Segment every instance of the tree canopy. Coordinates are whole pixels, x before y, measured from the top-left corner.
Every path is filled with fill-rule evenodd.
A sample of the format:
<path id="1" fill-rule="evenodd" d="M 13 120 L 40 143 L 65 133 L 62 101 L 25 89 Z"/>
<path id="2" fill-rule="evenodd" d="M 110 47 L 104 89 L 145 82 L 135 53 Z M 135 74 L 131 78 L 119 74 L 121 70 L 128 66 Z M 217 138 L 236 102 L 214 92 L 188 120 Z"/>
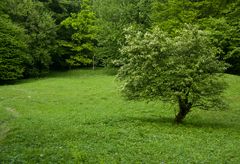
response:
<path id="1" fill-rule="evenodd" d="M 200 30 L 206 31 L 209 33 L 208 37 L 217 48 L 222 50 L 217 52 L 217 58 L 230 64 L 226 72 L 235 74 L 239 74 L 240 66 L 239 35 L 239 14 L 240 0 L 210 0 L 200 0 L 196 1 L 190 0 L 184 0 L 182 1 L 174 0 L 163 1 L 155 0 L 61 0 L 9 0 L 0 2 L 0 13 L 6 15 L 8 20 L 12 23 L 13 28 L 17 27 L 22 30 L 27 39 L 23 40 L 19 38 L 26 47 L 24 52 L 28 57 L 28 62 L 24 62 L 24 70 L 21 77 L 25 78 L 45 75 L 50 69 L 55 70 L 62 70 L 74 67 L 78 68 L 92 65 L 94 57 L 97 66 L 112 67 L 120 67 L 125 63 L 121 62 L 127 58 L 119 51 L 125 44 L 124 29 L 131 26 L 144 33 L 158 26 L 158 28 L 172 36 L 177 36 L 179 29 L 184 27 L 186 23 L 198 26 Z"/>
<path id="2" fill-rule="evenodd" d="M 204 109 L 217 108 L 223 108 L 224 104 L 221 97 L 221 94 L 225 86 L 220 77 L 227 67 L 227 66 L 223 61 L 217 60 L 217 54 L 220 50 L 213 45 L 212 45 L 207 33 L 187 24 L 187 28 L 177 30 L 175 36 L 171 36 L 170 34 L 163 31 L 158 28 L 154 28 L 154 29 L 145 33 L 129 28 L 126 32 L 126 45 L 120 50 L 126 57 L 125 64 L 121 68 L 118 75 L 119 79 L 122 80 L 122 91 L 125 96 L 130 99 L 155 100 L 161 100 L 168 101 L 173 103 L 177 102 L 179 106 L 179 112 L 176 116 L 175 122 L 181 122 L 185 116 L 192 108 L 196 107 Z"/>
<path id="3" fill-rule="evenodd" d="M 64 20 L 61 24 L 67 29 L 70 29 L 74 32 L 71 36 L 71 41 L 62 41 L 60 45 L 71 48 L 71 50 L 76 53 L 75 54 L 70 56 L 70 58 L 66 60 L 69 65 L 72 66 L 77 66 L 89 64 L 93 62 L 92 59 L 94 57 L 96 41 L 97 26 L 96 25 L 96 18 L 94 13 L 91 8 L 90 4 L 88 0 L 84 0 L 81 4 L 81 8 L 80 12 L 76 14 L 72 12 L 71 16 Z"/>
<path id="4" fill-rule="evenodd" d="M 19 27 L 12 22 L 9 18 L 9 17 L 1 13 L 0 14 L 0 83 L 3 82 L 14 80 L 21 78 L 22 78 L 26 67 L 25 66 L 29 61 L 30 57 L 26 52 L 27 45 L 26 42 L 27 37 L 24 33 L 24 32 L 23 28 Z"/>

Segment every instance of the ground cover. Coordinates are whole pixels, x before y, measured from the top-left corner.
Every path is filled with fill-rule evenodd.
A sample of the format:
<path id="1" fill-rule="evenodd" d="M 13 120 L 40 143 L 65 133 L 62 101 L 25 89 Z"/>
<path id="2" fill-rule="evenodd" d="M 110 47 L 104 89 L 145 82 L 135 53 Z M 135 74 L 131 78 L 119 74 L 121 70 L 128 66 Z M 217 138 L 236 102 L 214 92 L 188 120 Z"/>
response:
<path id="1" fill-rule="evenodd" d="M 120 163 L 240 163 L 240 76 L 226 75 L 225 78 L 229 85 L 229 87 L 225 94 L 230 105 L 230 109 L 226 111 L 205 111 L 195 110 L 190 113 L 186 118 L 183 125 L 173 125 L 172 123 L 175 115 L 174 106 L 160 102 L 153 102 L 149 103 L 141 102 L 130 102 L 125 100 L 119 95 L 117 83 L 113 75 L 108 75 L 104 70 L 75 70 L 59 73 L 54 73 L 45 78 L 25 80 L 14 85 L 8 85 L 0 86 L 0 163 Z"/>

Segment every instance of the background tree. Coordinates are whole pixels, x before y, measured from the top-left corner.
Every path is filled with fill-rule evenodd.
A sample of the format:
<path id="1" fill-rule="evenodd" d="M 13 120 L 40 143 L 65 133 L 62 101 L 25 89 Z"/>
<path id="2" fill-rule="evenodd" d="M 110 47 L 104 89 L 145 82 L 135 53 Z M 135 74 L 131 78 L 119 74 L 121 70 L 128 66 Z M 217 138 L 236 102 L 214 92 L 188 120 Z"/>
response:
<path id="1" fill-rule="evenodd" d="M 203 109 L 218 108 L 223 108 L 224 104 L 222 100 L 221 95 L 225 85 L 220 78 L 222 72 L 226 69 L 226 65 L 224 62 L 217 60 L 216 55 L 219 51 L 210 43 L 209 38 L 205 32 L 192 27 L 193 26 L 188 26 L 187 28 L 176 31 L 176 37 L 171 37 L 165 32 L 163 32 L 157 28 L 149 32 L 144 33 L 128 29 L 126 37 L 126 45 L 120 51 L 129 58 L 120 70 L 118 74 L 119 79 L 123 81 L 122 86 L 122 91 L 125 96 L 130 99 L 141 100 L 161 100 L 178 103 L 179 107 L 179 111 L 176 116 L 175 121 L 180 124 L 186 115 L 192 108 L 197 107 Z"/>
<path id="2" fill-rule="evenodd" d="M 56 40 L 56 45 L 54 50 L 51 54 L 52 60 L 51 69 L 57 70 L 61 69 L 68 69 L 69 66 L 66 60 L 69 59 L 72 54 L 75 52 L 71 50 L 71 48 L 64 46 L 61 45 L 63 41 L 67 42 L 71 41 L 71 37 L 74 32 L 75 32 L 73 29 L 69 28 L 68 29 L 64 26 L 61 25 L 61 22 L 65 20 L 66 18 L 71 16 L 71 13 L 77 13 L 79 12 L 81 7 L 80 2 L 80 0 L 60 0 L 62 1 L 56 0 L 40 0 L 44 3 L 45 7 L 49 9 L 53 15 L 54 20 L 57 27 L 56 34 L 57 32 L 56 37 L 55 42 Z"/>
<path id="3" fill-rule="evenodd" d="M 155 26 L 159 27 L 173 37 L 178 35 L 178 29 L 184 27 L 185 23 L 195 24 L 199 26 L 199 29 L 204 30 L 209 32 L 210 39 L 217 48 L 221 49 L 217 55 L 219 60 L 223 60 L 231 64 L 227 71 L 229 73 L 240 74 L 240 46 L 239 35 L 240 37 L 239 25 L 240 19 L 239 14 L 240 0 L 184 0 L 180 1 L 176 0 L 92 0 L 85 1 L 77 0 L 8 0 L 6 1 L 0 1 L 0 11 L 8 16 L 14 27 L 16 25 L 23 30 L 28 39 L 25 40 L 23 44 L 27 44 L 26 52 L 29 60 L 24 65 L 25 68 L 23 74 L 24 78 L 42 75 L 48 73 L 49 69 L 67 69 L 71 66 L 89 66 L 95 53 L 97 57 L 97 66 L 104 66 L 119 67 L 125 64 L 121 61 L 128 58 L 118 51 L 125 44 L 124 29 L 130 26 L 134 26 L 139 31 L 145 32 Z"/>
<path id="4" fill-rule="evenodd" d="M 231 66 L 228 70 L 228 72 L 236 74 L 240 74 L 240 32 L 240 16 L 239 18 L 240 12 L 240 1 L 238 0 L 236 0 L 228 6 L 227 9 L 223 10 L 222 14 L 224 15 L 225 13 L 226 17 L 226 20 L 230 26 L 231 28 L 228 29 L 228 46 L 226 46 L 227 55 L 226 56 L 226 61 L 231 64 Z"/>
<path id="5" fill-rule="evenodd" d="M 25 66 L 28 68 L 24 71 L 25 77 L 36 76 L 47 73 L 49 70 L 49 66 L 51 63 L 51 54 L 54 50 L 55 46 L 56 28 L 52 15 L 44 6 L 41 2 L 37 1 L 27 0 L 26 1 L 20 0 L 11 0 L 3 2 L 3 6 L 2 10 L 9 15 L 13 22 L 14 22 L 25 28 L 25 33 L 29 36 L 27 44 L 28 46 L 27 52 L 31 55 L 32 59 L 31 63 Z"/>
<path id="6" fill-rule="evenodd" d="M 80 12 L 76 14 L 72 12 L 71 16 L 64 20 L 61 24 L 67 28 L 65 29 L 69 29 L 74 31 L 72 35 L 71 36 L 71 41 L 65 42 L 67 41 L 62 41 L 61 44 L 62 46 L 71 48 L 74 54 L 71 55 L 69 59 L 66 60 L 67 62 L 70 66 L 74 66 L 87 65 L 93 62 L 94 55 L 94 48 L 96 44 L 96 32 L 97 34 L 96 18 L 94 13 L 91 8 L 90 2 L 88 0 L 84 0 L 81 4 L 81 8 Z"/>
<path id="7" fill-rule="evenodd" d="M 122 65 L 121 60 L 122 56 L 119 50 L 125 42 L 123 29 L 133 24 L 140 29 L 145 29 L 150 27 L 151 23 L 149 15 L 151 8 L 151 0 L 94 0 L 93 3 L 93 8 L 96 13 L 98 20 L 99 31 L 97 36 L 98 44 L 97 50 L 98 56 L 103 63 L 104 66 L 118 66 Z"/>
<path id="8" fill-rule="evenodd" d="M 15 80 L 23 77 L 23 73 L 25 69 L 24 63 L 25 64 L 29 61 L 30 56 L 27 55 L 26 50 L 27 46 L 26 41 L 27 37 L 24 32 L 24 29 L 12 23 L 8 16 L 0 12 L 0 83 L 12 80 Z"/>
<path id="9" fill-rule="evenodd" d="M 228 70 L 229 73 L 239 74 L 239 65 L 240 61 L 239 44 L 239 25 L 240 19 L 238 15 L 240 14 L 239 12 L 240 0 L 199 0 L 195 1 L 191 0 L 184 0 L 180 1 L 176 0 L 161 1 L 157 0 L 153 0 L 151 14 L 151 20 L 154 25 L 158 25 L 162 30 L 170 32 L 173 36 L 179 27 L 183 27 L 185 23 L 197 24 L 203 30 L 208 30 L 211 34 L 211 39 L 216 47 L 221 48 L 223 51 L 219 51 L 218 58 L 227 62 L 232 65 Z"/>

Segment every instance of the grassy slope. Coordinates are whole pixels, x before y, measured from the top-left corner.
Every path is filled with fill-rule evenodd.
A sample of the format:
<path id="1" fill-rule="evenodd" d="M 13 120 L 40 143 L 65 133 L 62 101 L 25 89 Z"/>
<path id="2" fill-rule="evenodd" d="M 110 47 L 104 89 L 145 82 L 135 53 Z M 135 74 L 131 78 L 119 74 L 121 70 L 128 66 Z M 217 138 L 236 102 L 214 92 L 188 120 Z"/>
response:
<path id="1" fill-rule="evenodd" d="M 67 161 L 71 163 L 79 162 L 94 163 L 179 163 L 195 162 L 200 163 L 240 163 L 240 77 L 227 75 L 226 79 L 231 86 L 226 92 L 227 97 L 231 107 L 230 111 L 201 111 L 195 110 L 188 115 L 183 126 L 172 125 L 172 120 L 174 116 L 174 112 L 168 104 L 156 103 L 131 102 L 125 101 L 119 96 L 116 83 L 113 76 L 106 75 L 102 70 L 93 71 L 87 70 L 80 70 L 63 73 L 57 73 L 47 78 L 35 80 L 28 80 L 16 85 L 0 86 L 0 163 L 19 162 L 29 163 L 44 162 L 52 163 Z"/>

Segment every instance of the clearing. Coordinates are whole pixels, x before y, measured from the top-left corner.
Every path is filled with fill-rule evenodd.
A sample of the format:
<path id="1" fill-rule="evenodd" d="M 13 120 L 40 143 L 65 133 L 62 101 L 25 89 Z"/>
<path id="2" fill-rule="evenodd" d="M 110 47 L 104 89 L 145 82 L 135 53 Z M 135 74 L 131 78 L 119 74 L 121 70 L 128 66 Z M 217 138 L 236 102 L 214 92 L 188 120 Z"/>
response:
<path id="1" fill-rule="evenodd" d="M 146 103 L 144 102 L 130 102 L 123 99 L 119 94 L 117 84 L 114 76 L 106 74 L 105 70 L 100 69 L 96 70 L 75 70 L 59 73 L 54 73 L 45 78 L 25 80 L 14 85 L 8 85 L 0 86 L 0 163 L 120 163 L 236 163 L 240 163 L 240 76 L 226 75 L 225 79 L 229 83 L 229 87 L 225 94 L 230 105 L 230 109 L 226 111 L 205 111 L 195 110 L 190 113 L 186 118 L 183 125 L 173 125 L 172 122 L 174 118 L 174 106 L 157 102 Z"/>

